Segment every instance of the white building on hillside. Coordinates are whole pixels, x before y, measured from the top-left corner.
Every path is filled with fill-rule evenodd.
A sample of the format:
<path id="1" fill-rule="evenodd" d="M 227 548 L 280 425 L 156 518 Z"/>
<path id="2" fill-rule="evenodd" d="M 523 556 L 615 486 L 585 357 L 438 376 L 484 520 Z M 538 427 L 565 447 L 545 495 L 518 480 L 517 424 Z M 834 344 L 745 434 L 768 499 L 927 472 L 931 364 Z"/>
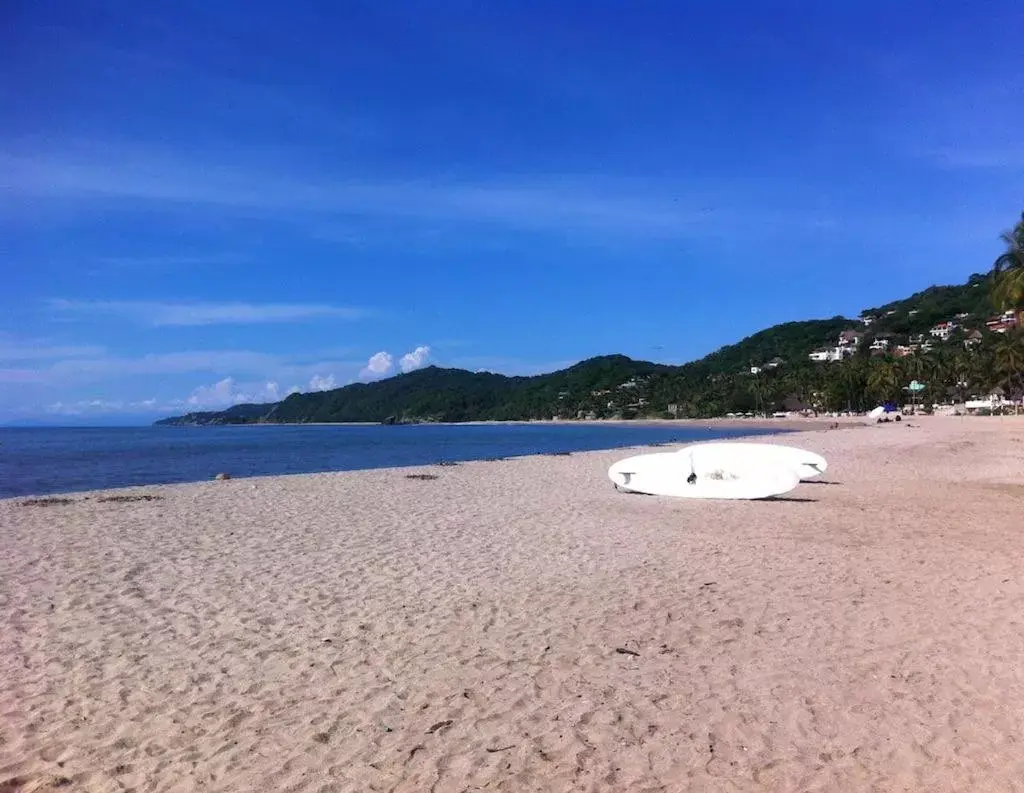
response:
<path id="1" fill-rule="evenodd" d="M 853 355 L 854 349 L 848 346 L 839 346 L 826 350 L 818 350 L 809 354 L 809 359 L 816 362 L 831 362 L 840 361 Z"/>

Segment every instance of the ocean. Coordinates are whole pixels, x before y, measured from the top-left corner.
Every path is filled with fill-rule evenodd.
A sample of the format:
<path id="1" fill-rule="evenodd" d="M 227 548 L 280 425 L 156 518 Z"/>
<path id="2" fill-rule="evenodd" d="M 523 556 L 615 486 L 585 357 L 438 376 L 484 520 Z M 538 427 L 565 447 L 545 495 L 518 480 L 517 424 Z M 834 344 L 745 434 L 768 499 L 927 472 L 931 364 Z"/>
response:
<path id="1" fill-rule="evenodd" d="M 401 426 L 294 426 L 276 425 L 209 427 L 75 428 L 0 428 L 0 498 L 208 480 L 223 471 L 232 478 L 423 465 L 523 455 L 596 450 L 660 443 L 680 443 L 761 434 L 769 430 L 609 424 L 513 424 L 437 425 L 426 424 Z"/>

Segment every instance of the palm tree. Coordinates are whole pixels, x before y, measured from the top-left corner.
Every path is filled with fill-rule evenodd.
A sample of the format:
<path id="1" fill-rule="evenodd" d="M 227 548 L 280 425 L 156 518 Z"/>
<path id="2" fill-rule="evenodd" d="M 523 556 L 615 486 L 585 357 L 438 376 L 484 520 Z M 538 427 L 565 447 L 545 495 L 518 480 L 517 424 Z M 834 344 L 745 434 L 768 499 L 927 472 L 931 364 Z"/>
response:
<path id="1" fill-rule="evenodd" d="M 1002 376 L 1007 391 L 1015 400 L 1018 395 L 1021 373 L 1024 368 L 1024 335 L 1019 329 L 1011 333 L 1006 333 L 998 343 L 995 349 L 995 363 L 996 371 Z"/>
<path id="2" fill-rule="evenodd" d="M 756 375 L 749 385 L 749 391 L 754 400 L 755 413 L 759 414 L 764 413 L 764 403 L 767 390 L 759 378 Z"/>
<path id="3" fill-rule="evenodd" d="M 1012 230 L 1000 236 L 1008 249 L 996 259 L 993 265 L 992 299 L 998 309 L 1017 308 L 1024 302 L 1024 212 L 1021 219 Z"/>
<path id="4" fill-rule="evenodd" d="M 904 369 L 908 377 L 915 379 L 925 379 L 932 361 L 922 354 L 918 353 L 904 359 Z"/>
<path id="5" fill-rule="evenodd" d="M 951 357 L 949 364 L 949 378 L 958 398 L 963 402 L 966 398 L 966 392 L 972 381 L 974 365 L 971 354 L 963 350 Z"/>
<path id="6" fill-rule="evenodd" d="M 868 390 L 881 402 L 894 400 L 900 392 L 900 373 L 894 364 L 889 361 L 882 360 L 872 365 L 867 382 Z"/>

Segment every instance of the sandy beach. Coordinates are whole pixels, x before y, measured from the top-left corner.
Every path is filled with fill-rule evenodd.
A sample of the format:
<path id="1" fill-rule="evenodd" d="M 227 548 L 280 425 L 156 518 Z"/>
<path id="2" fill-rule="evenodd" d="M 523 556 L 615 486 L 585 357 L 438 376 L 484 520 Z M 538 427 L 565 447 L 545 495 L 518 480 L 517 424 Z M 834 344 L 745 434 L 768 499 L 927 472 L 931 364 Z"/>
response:
<path id="1" fill-rule="evenodd" d="M 68 496 L 72 502 L 29 506 L 23 499 L 0 501 L 0 608 L 0 791 L 517 791 L 1016 791 L 1024 785 L 1024 419 L 931 418 L 785 436 L 782 441 L 824 454 L 831 462 L 826 483 L 804 483 L 780 501 L 702 503 L 616 493 L 604 472 L 625 450 L 419 468 L 221 481 Z"/>

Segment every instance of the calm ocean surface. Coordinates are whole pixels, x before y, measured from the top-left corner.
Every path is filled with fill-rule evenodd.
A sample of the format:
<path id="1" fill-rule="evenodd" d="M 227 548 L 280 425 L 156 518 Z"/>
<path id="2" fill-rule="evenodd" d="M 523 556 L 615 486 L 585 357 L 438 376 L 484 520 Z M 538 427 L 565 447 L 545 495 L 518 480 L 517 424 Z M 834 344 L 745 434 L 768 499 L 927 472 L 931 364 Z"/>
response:
<path id="1" fill-rule="evenodd" d="M 521 425 L 297 426 L 266 425 L 234 427 L 52 428 L 0 428 L 0 498 L 109 488 L 207 480 L 222 471 L 238 477 L 407 466 L 544 453 L 596 450 L 663 442 L 686 442 L 764 433 L 753 429 L 731 430 L 646 426 L 596 425 Z"/>

